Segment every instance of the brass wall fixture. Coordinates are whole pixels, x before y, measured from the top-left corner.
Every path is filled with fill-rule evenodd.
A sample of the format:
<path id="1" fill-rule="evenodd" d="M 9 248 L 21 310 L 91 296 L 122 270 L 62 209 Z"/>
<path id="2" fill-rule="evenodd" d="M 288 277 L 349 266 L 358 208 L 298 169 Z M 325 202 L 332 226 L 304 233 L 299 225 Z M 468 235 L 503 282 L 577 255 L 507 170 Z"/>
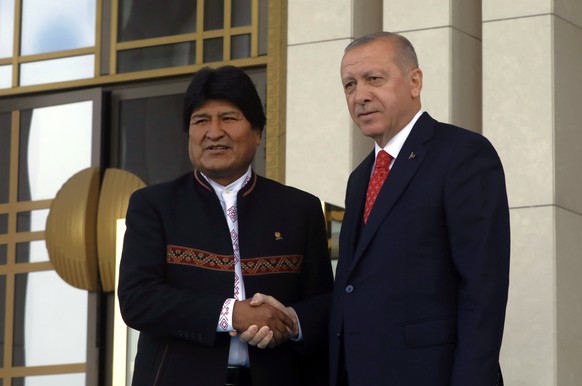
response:
<path id="1" fill-rule="evenodd" d="M 145 186 L 144 182 L 134 175 L 121 169 L 106 169 L 101 185 L 99 185 L 99 167 L 83 169 L 71 177 L 61 188 L 52 202 L 46 225 L 45 236 L 49 258 L 58 274 L 64 281 L 77 288 L 94 291 L 112 292 L 115 286 L 115 256 L 117 219 L 124 218 L 130 196 L 133 191 Z"/>

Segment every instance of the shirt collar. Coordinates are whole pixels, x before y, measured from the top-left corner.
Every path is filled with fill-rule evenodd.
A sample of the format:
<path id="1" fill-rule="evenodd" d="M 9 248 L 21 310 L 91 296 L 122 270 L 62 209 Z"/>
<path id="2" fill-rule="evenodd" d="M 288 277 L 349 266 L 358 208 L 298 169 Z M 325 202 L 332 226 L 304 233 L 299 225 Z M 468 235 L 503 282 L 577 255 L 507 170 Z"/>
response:
<path id="1" fill-rule="evenodd" d="M 222 198 L 224 192 L 231 194 L 237 194 L 251 178 L 252 174 L 252 168 L 250 164 L 245 174 L 243 174 L 240 178 L 228 185 L 224 186 L 207 177 L 201 171 L 200 173 L 208 182 L 214 190 L 218 197 Z"/>
<path id="2" fill-rule="evenodd" d="M 413 127 L 417 121 L 424 111 L 420 109 L 408 124 L 402 129 L 392 138 L 389 141 L 383 149 L 375 142 L 375 155 L 376 157 L 379 151 L 384 150 L 392 156 L 393 160 L 395 160 L 403 146 Z"/>

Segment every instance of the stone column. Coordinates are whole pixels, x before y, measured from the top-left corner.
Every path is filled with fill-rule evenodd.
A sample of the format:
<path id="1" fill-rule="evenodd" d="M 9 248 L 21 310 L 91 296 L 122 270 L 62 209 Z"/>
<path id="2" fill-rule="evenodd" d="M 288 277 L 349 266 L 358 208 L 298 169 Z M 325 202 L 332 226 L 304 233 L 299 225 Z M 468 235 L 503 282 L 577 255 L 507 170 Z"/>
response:
<path id="1" fill-rule="evenodd" d="M 511 210 L 512 234 L 512 257 L 510 295 L 501 361 L 507 385 L 550 386 L 572 386 L 582 384 L 582 300 L 582 180 L 580 171 L 582 135 L 578 115 L 582 98 L 582 4 L 579 0 L 483 0 L 483 133 L 492 140 L 504 162 Z"/>
<path id="2" fill-rule="evenodd" d="M 353 169 L 373 147 L 372 143 L 364 138 L 353 124 L 348 112 L 340 78 L 340 63 L 345 46 L 354 38 L 363 34 L 381 30 L 381 0 L 294 0 L 288 2 L 287 124 L 286 143 L 286 183 L 317 195 L 322 200 L 343 207 L 344 203 L 345 188 L 349 174 Z"/>
<path id="3" fill-rule="evenodd" d="M 434 119 L 458 125 L 477 132 L 481 130 L 481 0 L 420 0 L 414 1 L 392 0 L 383 0 L 383 30 L 401 33 L 409 39 L 415 47 L 419 58 L 419 64 L 424 74 L 424 82 L 421 97 L 422 106 Z"/>

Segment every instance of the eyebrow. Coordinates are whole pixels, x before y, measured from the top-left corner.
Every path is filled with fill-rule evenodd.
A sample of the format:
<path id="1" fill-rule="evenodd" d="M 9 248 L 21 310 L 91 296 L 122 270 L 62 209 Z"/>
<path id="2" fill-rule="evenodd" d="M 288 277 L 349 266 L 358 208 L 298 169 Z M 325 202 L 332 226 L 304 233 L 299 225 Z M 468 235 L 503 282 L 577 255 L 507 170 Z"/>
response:
<path id="1" fill-rule="evenodd" d="M 226 116 L 229 115 L 240 115 L 241 113 L 235 110 L 229 110 L 227 111 L 221 112 L 217 115 L 220 117 Z M 199 113 L 194 113 L 191 115 L 191 119 L 193 118 L 204 117 L 206 118 L 211 116 L 212 115 L 205 112 L 197 112 Z"/>

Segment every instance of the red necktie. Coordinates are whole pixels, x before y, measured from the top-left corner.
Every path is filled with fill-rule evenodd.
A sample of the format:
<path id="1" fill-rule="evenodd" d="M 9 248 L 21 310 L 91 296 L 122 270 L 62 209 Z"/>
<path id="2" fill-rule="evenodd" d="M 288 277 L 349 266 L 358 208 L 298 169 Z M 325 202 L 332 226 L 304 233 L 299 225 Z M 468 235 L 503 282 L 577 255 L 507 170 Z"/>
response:
<path id="1" fill-rule="evenodd" d="M 364 224 L 366 223 L 377 196 L 389 172 L 389 166 L 392 158 L 386 151 L 382 150 L 377 155 L 374 169 L 368 187 L 366 198 L 364 216 Z"/>

